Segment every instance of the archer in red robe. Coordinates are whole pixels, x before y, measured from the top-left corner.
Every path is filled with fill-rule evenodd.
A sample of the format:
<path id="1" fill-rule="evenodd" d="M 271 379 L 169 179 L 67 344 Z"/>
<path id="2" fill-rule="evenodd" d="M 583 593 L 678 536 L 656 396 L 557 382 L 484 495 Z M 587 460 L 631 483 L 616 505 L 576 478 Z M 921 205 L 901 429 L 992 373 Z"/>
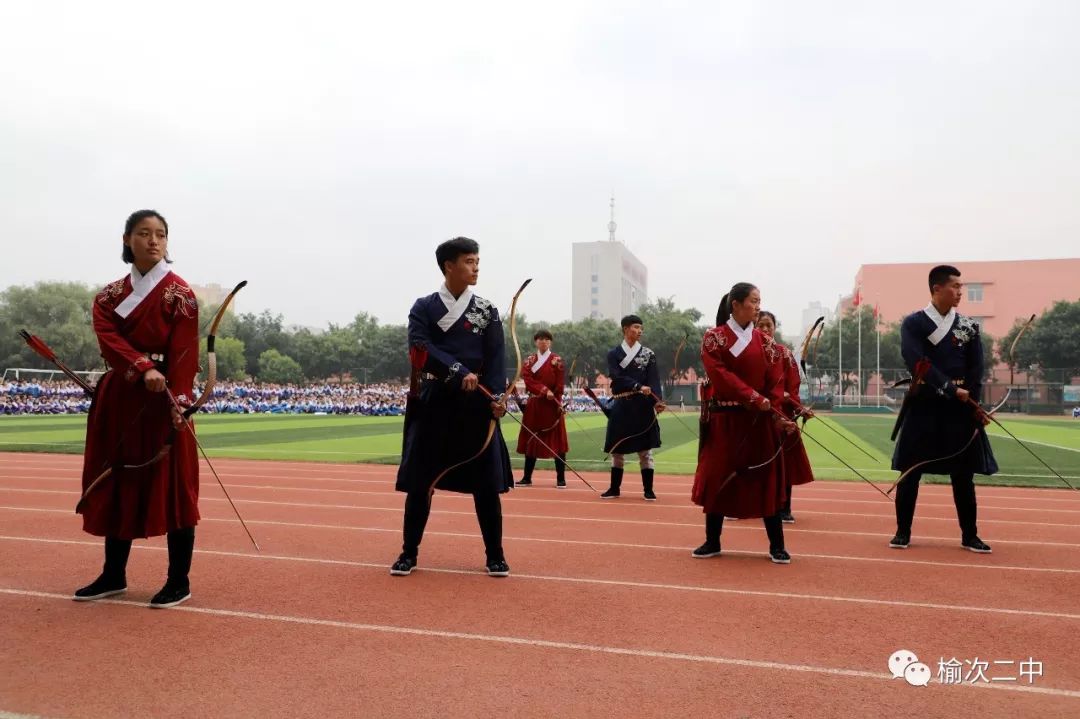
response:
<path id="1" fill-rule="evenodd" d="M 523 426 L 519 431 L 516 453 L 525 455 L 524 477 L 517 484 L 527 486 L 532 485 L 532 475 L 538 458 L 555 458 L 556 486 L 561 488 L 566 486 L 565 473 L 565 460 L 568 444 L 562 400 L 565 387 L 565 365 L 561 357 L 550 350 L 553 339 L 551 332 L 541 329 L 533 337 L 537 352 L 528 356 L 523 362 L 522 375 L 528 396 L 523 409 Z"/>
<path id="2" fill-rule="evenodd" d="M 770 558 L 777 563 L 790 563 L 790 556 L 785 550 L 780 512 L 787 498 L 782 442 L 795 426 L 772 409 L 782 403 L 784 376 L 781 349 L 753 325 L 761 299 L 757 288 L 747 283 L 738 283 L 722 301 L 724 323 L 706 332 L 702 344 L 701 355 L 710 386 L 703 438 L 692 493 L 692 501 L 703 508 L 706 515 L 706 542 L 692 553 L 694 557 L 705 558 L 720 555 L 720 538 L 724 515 L 736 518 L 763 518 L 770 543 Z"/>
<path id="3" fill-rule="evenodd" d="M 132 539 L 168 534 L 169 566 L 167 585 L 152 599 L 152 607 L 172 606 L 190 597 L 188 579 L 194 540 L 194 528 L 198 521 L 199 470 L 194 440 L 189 431 L 180 430 L 166 387 L 183 407 L 193 403 L 193 385 L 199 362 L 198 309 L 195 295 L 186 282 L 169 269 L 165 253 L 168 230 L 164 218 L 152 210 L 136 211 L 128 220 L 124 236 L 124 259 L 134 265 L 130 274 L 104 287 L 93 302 L 93 325 L 104 360 L 109 368 L 97 384 L 88 417 L 82 481 L 84 495 L 80 504 L 84 531 L 105 538 L 106 559 L 103 573 L 95 582 L 76 591 L 74 599 L 86 602 L 126 591 L 126 566 Z M 111 468 L 110 474 L 91 488 L 96 479 Z"/>
<path id="4" fill-rule="evenodd" d="M 813 482 L 813 472 L 801 437 L 798 433 L 785 438 L 783 444 L 783 466 L 788 489 L 787 499 L 781 511 L 781 520 L 785 523 L 794 523 L 794 518 L 791 512 L 791 486 Z M 782 363 L 784 374 L 784 387 L 783 400 L 777 407 L 788 419 L 793 420 L 803 408 L 800 399 L 801 378 L 798 365 L 791 349 L 777 342 L 776 346 L 782 353 Z M 767 311 L 760 311 L 757 323 L 757 328 L 770 338 L 774 336 L 777 323 L 775 315 Z"/>

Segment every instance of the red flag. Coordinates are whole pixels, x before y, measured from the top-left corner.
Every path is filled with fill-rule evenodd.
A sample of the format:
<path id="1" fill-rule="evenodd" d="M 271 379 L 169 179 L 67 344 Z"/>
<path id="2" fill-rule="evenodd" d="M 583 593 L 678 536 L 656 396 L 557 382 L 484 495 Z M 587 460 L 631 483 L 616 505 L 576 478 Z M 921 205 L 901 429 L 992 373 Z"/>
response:
<path id="1" fill-rule="evenodd" d="M 853 300 L 853 307 L 857 307 L 861 304 L 862 300 L 861 295 L 861 287 L 858 287 L 854 295 Z"/>
<path id="2" fill-rule="evenodd" d="M 873 316 L 876 320 L 877 319 L 879 314 L 879 308 L 877 303 L 875 303 L 873 310 Z"/>

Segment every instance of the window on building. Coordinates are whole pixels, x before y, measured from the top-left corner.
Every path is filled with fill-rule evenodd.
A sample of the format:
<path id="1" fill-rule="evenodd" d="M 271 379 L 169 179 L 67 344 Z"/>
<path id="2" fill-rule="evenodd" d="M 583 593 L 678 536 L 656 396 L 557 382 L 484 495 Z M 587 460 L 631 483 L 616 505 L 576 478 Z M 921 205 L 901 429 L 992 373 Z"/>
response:
<path id="1" fill-rule="evenodd" d="M 591 282 L 596 283 L 598 282 L 598 274 L 592 274 L 591 277 Z"/>
<path id="2" fill-rule="evenodd" d="M 595 295 L 596 294 L 598 294 L 598 288 L 597 286 L 593 286 L 591 289 L 591 293 Z"/>
<path id="3" fill-rule="evenodd" d="M 983 292 L 984 288 L 983 284 L 977 283 L 974 283 L 966 285 L 967 291 L 967 300 L 970 302 L 983 302 Z"/>
<path id="4" fill-rule="evenodd" d="M 590 317 L 594 319 L 598 318 L 599 316 L 599 312 L 595 310 L 594 310 L 590 312 Z"/>
<path id="5" fill-rule="evenodd" d="M 595 298 L 595 297 L 591 299 L 591 305 L 594 306 L 598 306 L 598 298 Z"/>

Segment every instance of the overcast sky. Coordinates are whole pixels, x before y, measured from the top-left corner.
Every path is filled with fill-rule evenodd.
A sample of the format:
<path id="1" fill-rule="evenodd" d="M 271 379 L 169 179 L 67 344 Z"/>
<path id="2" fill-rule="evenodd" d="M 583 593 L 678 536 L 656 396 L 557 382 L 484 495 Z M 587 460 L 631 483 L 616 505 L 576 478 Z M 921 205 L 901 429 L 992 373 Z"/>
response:
<path id="1" fill-rule="evenodd" d="M 0 287 L 64 278 L 100 285 L 126 272 L 119 259 L 122 222 L 133 209 L 153 206 L 169 219 L 175 269 L 191 283 L 251 281 L 239 300 L 241 311 L 274 310 L 293 323 L 322 326 L 367 310 L 385 322 L 404 323 L 411 301 L 440 284 L 432 250 L 439 241 L 462 233 L 481 242 L 480 292 L 504 309 L 524 276 L 535 278 L 520 307 L 529 318 L 556 321 L 569 318 L 571 242 L 607 240 L 608 196 L 616 193 L 618 236 L 649 266 L 649 293 L 713 314 L 719 297 L 733 281 L 754 281 L 783 324 L 796 327 L 809 300 L 837 301 L 862 263 L 1076 256 L 1080 245 L 1080 2 L 994 1 L 875 2 L 498 2 L 86 2 L 8 2 L 0 14 Z"/>

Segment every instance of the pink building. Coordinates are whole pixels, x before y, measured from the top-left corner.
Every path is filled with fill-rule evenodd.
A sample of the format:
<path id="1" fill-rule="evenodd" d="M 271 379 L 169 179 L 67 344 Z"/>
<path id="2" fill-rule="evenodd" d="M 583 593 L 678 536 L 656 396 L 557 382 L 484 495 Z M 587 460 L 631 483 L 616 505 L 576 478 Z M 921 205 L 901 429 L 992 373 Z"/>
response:
<path id="1" fill-rule="evenodd" d="M 1080 301 L 1080 258 L 1061 259 L 967 262 L 945 261 L 939 264 L 950 264 L 960 269 L 966 292 L 958 311 L 978 320 L 986 333 L 997 340 L 1007 334 L 1017 319 L 1026 319 L 1032 314 L 1040 314 L 1060 300 Z M 868 309 L 877 306 L 883 321 L 889 323 L 897 322 L 910 312 L 923 308 L 929 300 L 928 273 L 936 263 L 899 263 L 861 265 L 855 279 L 855 287 Z M 840 301 L 840 308 L 850 308 L 854 300 L 854 293 Z"/>

